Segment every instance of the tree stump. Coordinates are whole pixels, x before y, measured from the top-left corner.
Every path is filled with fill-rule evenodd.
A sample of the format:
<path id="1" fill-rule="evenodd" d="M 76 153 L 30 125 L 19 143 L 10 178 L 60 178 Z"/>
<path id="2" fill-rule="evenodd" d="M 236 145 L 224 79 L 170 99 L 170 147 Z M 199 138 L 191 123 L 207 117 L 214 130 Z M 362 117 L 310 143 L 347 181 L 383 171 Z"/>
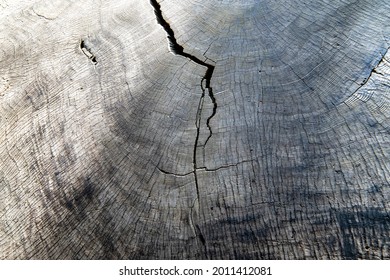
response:
<path id="1" fill-rule="evenodd" d="M 390 259 L 390 82 L 390 5 L 389 1 L 218 0 L 210 1 L 184 0 L 147 1 L 1 0 L 0 5 L 0 220 L 0 258 L 5 259 Z"/>

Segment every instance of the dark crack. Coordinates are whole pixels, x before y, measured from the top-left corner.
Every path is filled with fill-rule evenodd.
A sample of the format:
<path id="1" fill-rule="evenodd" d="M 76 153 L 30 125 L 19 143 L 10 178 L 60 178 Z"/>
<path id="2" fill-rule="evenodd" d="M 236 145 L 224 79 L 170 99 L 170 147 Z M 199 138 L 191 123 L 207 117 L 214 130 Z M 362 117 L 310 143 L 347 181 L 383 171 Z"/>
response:
<path id="1" fill-rule="evenodd" d="M 208 118 L 206 122 L 206 124 L 209 130 L 209 135 L 205 142 L 203 146 L 206 146 L 207 143 L 212 136 L 212 129 L 210 125 L 210 123 L 211 119 L 215 116 L 217 109 L 217 103 L 211 87 L 208 88 L 208 90 L 209 96 L 213 104 L 213 109 L 212 113 Z"/>
<path id="2" fill-rule="evenodd" d="M 195 230 L 196 228 L 197 233 L 202 244 L 206 253 L 207 256 L 206 238 L 205 240 L 205 238 L 199 226 L 200 225 L 196 225 Z"/>
<path id="3" fill-rule="evenodd" d="M 193 151 L 193 171 L 189 173 L 180 175 L 181 174 L 175 174 L 164 171 L 159 168 L 162 173 L 178 176 L 185 176 L 193 173 L 195 182 L 197 199 L 196 199 L 198 207 L 199 207 L 200 200 L 199 185 L 197 173 L 198 168 L 197 161 L 197 149 L 200 145 L 199 144 L 201 122 L 201 118 L 205 94 L 207 89 L 208 95 L 213 105 L 213 110 L 211 115 L 207 118 L 206 123 L 209 131 L 209 135 L 203 146 L 204 147 L 212 136 L 212 129 L 210 125 L 211 119 L 215 116 L 217 109 L 217 104 L 211 85 L 211 81 L 215 66 L 204 61 L 195 56 L 184 51 L 184 47 L 178 44 L 173 31 L 168 22 L 164 19 L 160 4 L 155 0 L 150 0 L 150 3 L 153 7 L 158 24 L 160 24 L 166 32 L 170 50 L 173 54 L 185 57 L 198 64 L 207 68 L 207 69 L 200 83 L 200 86 L 202 90 L 202 94 L 199 101 L 195 123 L 196 127 L 196 133 Z M 206 254 L 205 240 L 198 227 L 197 228 L 193 227 L 197 236 L 203 245 Z M 191 210 L 191 216 L 193 215 Z M 191 209 L 195 206 L 195 205 Z"/>
<path id="4" fill-rule="evenodd" d="M 209 135 L 204 145 L 204 147 L 212 135 L 212 130 L 210 124 L 211 119 L 215 116 L 217 109 L 217 104 L 211 85 L 211 81 L 215 66 L 211 64 L 205 62 L 200 59 L 199 58 L 184 51 L 184 49 L 177 41 L 175 37 L 174 32 L 168 23 L 163 17 L 160 4 L 155 0 L 150 0 L 151 5 L 153 6 L 157 21 L 163 28 L 167 34 L 170 50 L 176 55 L 180 55 L 189 59 L 198 64 L 207 68 L 206 72 L 201 81 L 202 95 L 199 102 L 195 124 L 196 124 L 197 131 L 195 139 L 193 155 L 193 165 L 195 178 L 195 182 L 198 190 L 198 182 L 196 173 L 197 167 L 197 162 L 196 158 L 199 139 L 200 134 L 201 114 L 203 107 L 203 105 L 206 89 L 213 104 L 213 111 L 211 115 L 207 118 L 206 124 L 209 130 Z M 202 86 L 205 81 L 205 87 Z"/>
<path id="5" fill-rule="evenodd" d="M 246 163 L 255 161 L 255 159 L 250 159 L 248 160 L 244 160 L 234 164 L 224 165 L 220 166 L 216 168 L 208 168 L 206 167 L 202 168 L 198 168 L 198 170 L 202 170 L 208 172 L 214 172 L 219 170 L 233 167 L 237 167 L 239 165 Z"/>
<path id="6" fill-rule="evenodd" d="M 209 135 L 204 145 L 205 146 L 212 135 L 212 129 L 210 125 L 210 121 L 216 114 L 218 106 L 211 85 L 211 81 L 215 66 L 204 61 L 195 56 L 185 52 L 183 47 L 178 43 L 175 37 L 174 32 L 168 23 L 163 17 L 160 4 L 155 0 L 150 0 L 151 5 L 153 6 L 157 21 L 163 28 L 167 34 L 169 45 L 170 50 L 173 54 L 178 55 L 185 57 L 198 64 L 207 68 L 206 72 L 201 81 L 201 85 L 202 93 L 201 99 L 199 103 L 196 120 L 197 133 L 194 146 L 194 158 L 193 162 L 195 171 L 197 168 L 196 157 L 200 131 L 200 126 L 201 114 L 203 107 L 203 103 L 205 94 L 207 89 L 208 95 L 213 105 L 213 112 L 208 118 L 206 122 L 209 131 Z M 203 88 L 203 83 L 206 85 Z"/>
<path id="7" fill-rule="evenodd" d="M 45 17 L 45 16 L 38 13 L 33 9 L 32 8 L 33 13 L 37 16 L 44 19 L 49 21 L 50 20 L 54 20 L 51 18 Z"/>
<path id="8" fill-rule="evenodd" d="M 228 169 L 226 168 L 236 167 L 239 165 L 246 163 L 252 162 L 256 160 L 257 159 L 247 159 L 249 160 L 244 160 L 234 164 L 223 165 L 215 168 L 210 168 L 204 167 L 196 168 L 196 171 L 210 172 L 214 172 L 218 171 L 222 169 Z M 185 173 L 175 173 L 167 171 L 162 169 L 157 166 L 156 168 L 162 173 L 168 175 L 170 175 L 178 177 L 184 177 L 189 175 L 194 174 L 194 171 L 189 172 Z"/>
<path id="9" fill-rule="evenodd" d="M 98 63 L 96 59 L 96 57 L 91 51 L 91 50 L 86 44 L 84 40 L 81 40 L 80 44 L 80 48 L 84 55 L 95 65 Z"/>
<path id="10" fill-rule="evenodd" d="M 170 172 L 169 172 L 158 167 L 156 168 L 162 173 L 167 174 L 165 175 L 170 175 L 178 177 L 184 177 L 190 175 L 194 173 L 194 171 L 193 171 L 186 173 L 181 174 Z"/>
<path id="11" fill-rule="evenodd" d="M 390 48 L 389 48 L 383 53 L 385 54 L 381 54 L 381 58 L 380 60 L 377 64 L 371 71 L 367 78 L 366 78 L 360 83 L 358 88 L 354 91 L 352 95 L 356 93 L 358 91 L 364 86 L 366 85 L 371 78 L 374 73 L 383 76 L 383 73 L 377 72 L 377 68 L 386 60 L 385 57 Z"/>

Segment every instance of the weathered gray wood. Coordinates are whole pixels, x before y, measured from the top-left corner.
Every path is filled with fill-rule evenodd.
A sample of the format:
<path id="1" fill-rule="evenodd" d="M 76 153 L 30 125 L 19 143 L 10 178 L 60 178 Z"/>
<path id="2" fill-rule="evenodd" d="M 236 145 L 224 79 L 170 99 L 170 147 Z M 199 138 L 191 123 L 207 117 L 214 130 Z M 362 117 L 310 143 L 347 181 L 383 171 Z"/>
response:
<path id="1" fill-rule="evenodd" d="M 155 259 L 390 259 L 390 253 L 390 171 L 389 121 L 390 115 L 390 21 L 388 1 L 247 1 L 146 0 L 108 1 L 21 1 L 1 0 L 0 8 L 0 259 Z"/>

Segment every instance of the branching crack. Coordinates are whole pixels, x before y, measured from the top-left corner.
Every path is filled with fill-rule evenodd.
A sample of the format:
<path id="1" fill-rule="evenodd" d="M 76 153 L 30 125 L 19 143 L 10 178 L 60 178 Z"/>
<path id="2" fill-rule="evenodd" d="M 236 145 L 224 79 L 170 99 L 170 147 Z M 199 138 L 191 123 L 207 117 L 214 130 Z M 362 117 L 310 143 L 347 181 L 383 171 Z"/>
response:
<path id="1" fill-rule="evenodd" d="M 385 57 L 390 48 L 388 48 L 384 54 L 381 54 L 381 59 L 377 64 L 371 71 L 368 77 L 366 78 L 360 83 L 358 88 L 354 91 L 352 95 L 353 95 L 358 91 L 364 86 L 366 85 L 371 78 L 373 74 L 373 73 L 384 76 L 383 75 L 383 73 L 378 72 L 377 69 L 382 63 L 386 60 Z"/>
<path id="2" fill-rule="evenodd" d="M 215 116 L 217 109 L 217 104 L 211 85 L 210 85 L 215 66 L 204 61 L 195 56 L 185 52 L 183 46 L 179 45 L 175 37 L 174 32 L 168 23 L 164 18 L 162 12 L 161 7 L 157 0 L 150 0 L 150 4 L 153 6 L 155 15 L 158 23 L 161 25 L 167 34 L 170 49 L 173 54 L 185 57 L 198 64 L 207 68 L 205 74 L 200 82 L 200 86 L 202 90 L 202 94 L 199 103 L 195 123 L 196 129 L 196 133 L 193 151 L 193 171 L 189 173 L 181 175 L 177 174 L 171 174 L 178 176 L 185 176 L 193 173 L 195 182 L 197 199 L 196 200 L 199 208 L 200 195 L 199 190 L 199 185 L 197 173 L 198 168 L 197 163 L 197 151 L 200 134 L 201 118 L 205 94 L 207 89 L 208 96 L 213 104 L 213 112 L 208 118 L 206 122 L 209 131 L 209 135 L 204 145 L 204 147 L 212 135 L 212 130 L 210 124 L 211 119 Z M 207 254 L 204 237 L 199 231 L 199 227 L 197 229 L 196 235 L 204 246 L 205 254 Z M 163 173 L 170 174 L 160 169 L 158 169 Z M 203 85 L 205 82 L 205 88 Z M 193 224 L 192 217 L 191 219 Z"/>
<path id="3" fill-rule="evenodd" d="M 211 119 L 215 116 L 217 111 L 218 105 L 211 86 L 211 81 L 215 66 L 204 61 L 195 56 L 185 52 L 183 47 L 179 45 L 175 37 L 174 32 L 167 21 L 163 17 L 160 4 L 155 0 L 150 0 L 151 5 L 153 6 L 157 21 L 163 28 L 167 34 L 169 45 L 171 52 L 176 55 L 180 55 L 187 58 L 196 63 L 207 68 L 206 72 L 201 81 L 202 95 L 198 107 L 196 119 L 196 123 L 197 133 L 194 146 L 194 160 L 193 158 L 194 170 L 198 169 L 197 168 L 196 157 L 198 144 L 199 140 L 201 117 L 206 90 L 211 101 L 213 105 L 213 110 L 211 114 L 206 121 L 207 126 L 209 131 L 209 135 L 203 146 L 205 146 L 212 135 L 212 129 L 210 123 Z"/>

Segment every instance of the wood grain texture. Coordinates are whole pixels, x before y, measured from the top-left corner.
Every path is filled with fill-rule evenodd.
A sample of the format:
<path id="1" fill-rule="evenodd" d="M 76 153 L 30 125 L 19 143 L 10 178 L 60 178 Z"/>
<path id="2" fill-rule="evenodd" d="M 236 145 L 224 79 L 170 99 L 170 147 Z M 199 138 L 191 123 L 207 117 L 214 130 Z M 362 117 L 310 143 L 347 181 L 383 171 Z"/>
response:
<path id="1" fill-rule="evenodd" d="M 358 1 L 184 0 L 144 1 L 2 0 L 0 4 L 0 158 L 0 259 L 390 259 L 390 81 L 390 4 L 387 0 Z M 167 25 L 171 28 L 177 47 L 173 48 Z M 207 72 L 211 66 L 213 70 L 207 80 Z"/>

